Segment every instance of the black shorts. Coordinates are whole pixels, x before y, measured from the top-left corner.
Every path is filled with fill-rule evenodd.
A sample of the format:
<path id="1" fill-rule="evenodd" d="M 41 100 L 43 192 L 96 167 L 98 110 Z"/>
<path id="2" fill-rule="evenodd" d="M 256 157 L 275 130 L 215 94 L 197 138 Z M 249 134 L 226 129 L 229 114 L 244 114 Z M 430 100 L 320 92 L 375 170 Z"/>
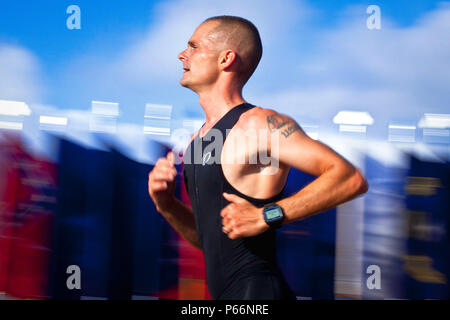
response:
<path id="1" fill-rule="evenodd" d="M 260 272 L 240 278 L 233 283 L 217 300 L 297 300 L 294 294 L 287 284 L 282 275 L 270 272 Z"/>

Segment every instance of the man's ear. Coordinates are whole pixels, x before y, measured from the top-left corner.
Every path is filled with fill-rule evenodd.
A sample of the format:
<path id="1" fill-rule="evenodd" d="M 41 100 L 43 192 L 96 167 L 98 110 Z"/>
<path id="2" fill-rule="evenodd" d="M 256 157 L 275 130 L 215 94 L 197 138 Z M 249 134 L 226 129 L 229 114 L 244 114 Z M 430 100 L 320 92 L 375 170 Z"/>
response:
<path id="1" fill-rule="evenodd" d="M 219 56 L 219 65 L 221 69 L 227 69 L 233 65 L 233 64 L 236 60 L 236 55 L 235 51 L 231 50 L 223 50 Z"/>

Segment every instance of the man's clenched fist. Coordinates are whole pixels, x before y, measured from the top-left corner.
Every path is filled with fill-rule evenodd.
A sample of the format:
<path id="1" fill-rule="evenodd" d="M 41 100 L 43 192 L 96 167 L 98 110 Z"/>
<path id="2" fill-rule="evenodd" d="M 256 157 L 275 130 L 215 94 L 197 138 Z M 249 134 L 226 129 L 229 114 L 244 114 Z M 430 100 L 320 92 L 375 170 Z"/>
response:
<path id="1" fill-rule="evenodd" d="M 149 174 L 148 187 L 149 194 L 153 201 L 158 211 L 164 210 L 168 208 L 174 201 L 174 193 L 176 185 L 176 178 L 177 172 L 174 165 L 174 154 L 170 151 L 165 158 L 159 158 L 156 163 L 153 169 Z"/>

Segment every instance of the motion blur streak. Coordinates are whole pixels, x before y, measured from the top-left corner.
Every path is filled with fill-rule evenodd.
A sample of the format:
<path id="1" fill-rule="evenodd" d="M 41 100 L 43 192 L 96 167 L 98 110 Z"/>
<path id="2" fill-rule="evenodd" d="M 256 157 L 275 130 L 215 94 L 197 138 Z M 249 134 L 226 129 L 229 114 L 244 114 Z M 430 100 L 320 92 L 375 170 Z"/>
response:
<path id="1" fill-rule="evenodd" d="M 179 237 L 157 212 L 147 192 L 148 174 L 159 157 L 164 156 L 173 146 L 143 132 L 142 127 L 135 129 L 142 135 L 128 134 L 93 132 L 89 129 L 60 132 L 40 130 L 30 135 L 26 125 L 22 131 L 0 129 L 0 299 L 210 299 L 205 282 L 205 271 L 202 253 Z M 283 227 L 277 234 L 279 264 L 299 299 L 449 299 L 449 256 L 449 183 L 450 173 L 448 144 L 415 142 L 411 143 L 369 141 L 364 136 L 341 132 L 329 135 L 320 132 L 321 139 L 357 166 L 365 174 L 370 186 L 368 193 L 330 211 Z M 314 178 L 292 168 L 285 191 L 285 197 L 308 185 Z M 67 268 L 73 264 L 81 269 L 81 289 L 67 288 Z M 176 196 L 189 205 L 180 164 L 178 169 Z M 379 285 L 374 287 L 371 269 L 380 271 Z M 390 129 L 405 129 L 392 125 Z"/>

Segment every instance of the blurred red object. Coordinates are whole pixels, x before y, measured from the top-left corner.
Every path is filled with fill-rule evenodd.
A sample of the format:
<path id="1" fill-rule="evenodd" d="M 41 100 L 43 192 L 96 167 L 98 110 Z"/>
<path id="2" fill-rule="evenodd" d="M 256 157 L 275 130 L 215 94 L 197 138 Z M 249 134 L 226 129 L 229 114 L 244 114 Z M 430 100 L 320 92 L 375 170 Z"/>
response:
<path id="1" fill-rule="evenodd" d="M 56 205 L 57 165 L 42 159 L 37 159 L 24 150 L 19 137 L 8 134 L 7 139 L 3 139 L 0 143 L 0 243 L 0 290 L 11 298 L 26 299 L 48 299 L 48 285 L 51 249 L 52 229 L 52 222 Z"/>

